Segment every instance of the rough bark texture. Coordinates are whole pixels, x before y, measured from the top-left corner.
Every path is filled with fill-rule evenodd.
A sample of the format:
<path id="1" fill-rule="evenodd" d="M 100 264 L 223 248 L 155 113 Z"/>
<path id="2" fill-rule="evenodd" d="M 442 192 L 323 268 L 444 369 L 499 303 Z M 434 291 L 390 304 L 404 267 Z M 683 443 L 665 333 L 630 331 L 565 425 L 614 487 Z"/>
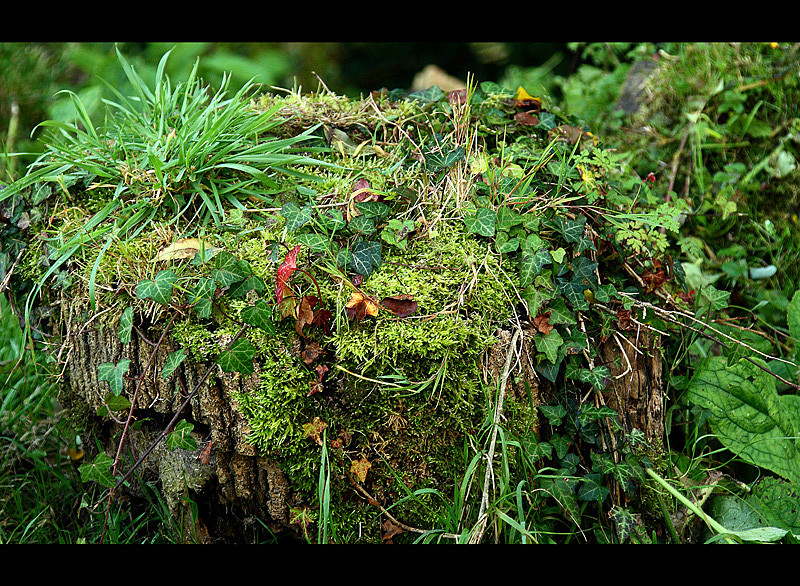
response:
<path id="1" fill-rule="evenodd" d="M 272 531 L 278 534 L 296 533 L 297 527 L 289 524 L 288 507 L 292 504 L 293 494 L 283 473 L 275 463 L 258 455 L 247 441 L 248 425 L 229 393 L 258 383 L 259 370 L 247 377 L 235 373 L 229 374 L 217 369 L 202 386 L 182 414 L 182 418 L 192 421 L 198 449 L 193 452 L 167 449 L 162 441 L 138 469 L 142 480 L 158 481 L 174 521 L 183 525 L 187 540 L 244 542 L 251 540 L 259 518 Z M 102 406 L 109 391 L 108 383 L 97 380 L 97 365 L 106 362 L 116 363 L 125 358 L 131 361 L 127 376 L 135 380 L 144 370 L 154 348 L 134 331 L 130 344 L 121 345 L 116 330 L 109 328 L 98 329 L 81 320 L 82 309 L 63 296 L 61 307 L 61 317 L 66 337 L 62 357 L 65 367 L 61 398 L 65 406 L 78 409 L 96 423 L 103 420 L 92 416 Z M 177 349 L 171 339 L 165 337 L 158 349 L 155 358 L 136 394 L 134 416 L 145 422 L 129 431 L 124 453 L 135 458 L 162 435 L 165 426 L 209 367 L 186 360 L 166 380 L 154 374 L 161 372 L 167 356 Z M 98 435 L 108 454 L 115 454 L 122 424 L 103 425 Z M 184 495 L 188 495 L 199 507 L 200 518 L 189 520 Z M 135 387 L 132 381 L 127 381 L 123 394 L 132 401 Z M 143 332 L 152 341 L 157 341 L 160 331 Z M 200 454 L 211 443 L 207 462 Z M 129 462 L 117 472 L 124 473 Z"/>
<path id="2" fill-rule="evenodd" d="M 662 363 L 660 337 L 643 329 L 627 333 L 618 332 L 602 345 L 601 352 L 604 363 L 609 367 L 612 376 L 608 392 L 608 405 L 618 411 L 622 423 L 627 431 L 635 428 L 643 432 L 647 441 L 652 445 L 661 447 L 665 431 L 663 414 L 664 396 L 662 381 Z"/>

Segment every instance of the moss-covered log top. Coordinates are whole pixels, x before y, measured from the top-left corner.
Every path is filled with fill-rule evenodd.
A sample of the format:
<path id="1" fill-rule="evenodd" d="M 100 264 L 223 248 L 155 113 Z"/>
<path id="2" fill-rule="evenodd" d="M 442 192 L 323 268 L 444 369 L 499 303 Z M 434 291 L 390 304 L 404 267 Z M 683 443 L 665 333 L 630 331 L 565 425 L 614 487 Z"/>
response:
<path id="1" fill-rule="evenodd" d="M 86 327 L 116 331 L 121 344 L 146 333 L 154 344 L 165 330 L 174 349 L 156 375 L 167 381 L 181 363 L 211 367 L 209 384 L 219 377 L 251 377 L 229 397 L 249 424 L 248 440 L 258 453 L 277 461 L 300 496 L 294 513 L 319 504 L 320 462 L 333 472 L 327 480 L 338 497 L 355 487 L 366 501 L 316 513 L 316 521 L 350 519 L 349 532 L 371 513 L 367 501 L 387 506 L 423 487 L 448 495 L 497 424 L 534 462 L 549 455 L 539 433 L 537 386 L 556 390 L 557 402 L 600 407 L 615 364 L 603 363 L 598 344 L 635 322 L 645 328 L 653 316 L 638 314 L 632 294 L 675 301 L 682 277 L 669 260 L 666 238 L 677 228 L 679 209 L 657 202 L 646 181 L 631 181 L 594 134 L 549 110 L 546 100 L 485 83 L 468 91 L 378 92 L 357 101 L 327 93 L 258 96 L 246 89 L 230 99 L 221 92 L 211 97 L 192 79 L 172 89 L 163 79 L 142 95 L 143 110 L 121 99 L 106 128 L 95 130 L 88 119 L 56 136 L 39 166 L 8 193 L 29 216 L 31 238 L 14 277 L 34 292 L 26 306 L 35 332 L 49 302 L 63 293 L 73 315 L 82 315 Z M 117 400 L 133 396 L 136 380 L 125 379 L 125 359 L 98 366 L 97 381 L 109 390 L 97 400 L 124 416 Z M 441 521 L 439 503 L 395 509 L 411 526 L 430 527 Z M 535 373 L 503 407 L 503 416 L 495 421 L 495 404 L 507 380 L 521 382 L 521 372 Z M 506 370 L 488 368 L 486 357 L 502 338 L 513 357 Z M 508 346 L 507 332 L 526 330 L 527 352 Z"/>

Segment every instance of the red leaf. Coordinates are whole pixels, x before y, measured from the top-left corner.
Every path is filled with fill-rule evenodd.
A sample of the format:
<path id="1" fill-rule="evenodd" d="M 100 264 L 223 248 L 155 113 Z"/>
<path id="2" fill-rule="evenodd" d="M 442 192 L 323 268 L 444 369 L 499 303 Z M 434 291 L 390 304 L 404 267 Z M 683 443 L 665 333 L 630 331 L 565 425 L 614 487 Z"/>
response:
<path id="1" fill-rule="evenodd" d="M 306 437 L 312 439 L 321 446 L 322 442 L 321 435 L 323 430 L 327 428 L 327 424 L 318 417 L 315 417 L 311 423 L 307 423 L 302 426 L 305 432 Z"/>
<path id="2" fill-rule="evenodd" d="M 386 542 L 390 544 L 392 543 L 392 539 L 394 536 L 405 532 L 405 530 L 401 528 L 390 520 L 386 519 L 385 521 L 381 522 L 381 539 Z"/>
<path id="3" fill-rule="evenodd" d="M 402 318 L 412 315 L 417 312 L 417 302 L 413 300 L 413 296 L 408 294 L 401 294 L 401 295 L 383 298 L 380 303 L 381 306 L 388 311 Z"/>
<path id="4" fill-rule="evenodd" d="M 362 459 L 352 461 L 350 471 L 353 474 L 358 478 L 361 483 L 365 482 L 368 471 L 371 467 L 371 463 L 364 457 L 360 458 Z"/>
<path id="5" fill-rule="evenodd" d="M 463 104 L 467 102 L 468 95 L 468 91 L 465 87 L 464 89 L 452 90 L 448 93 L 448 101 L 450 104 L 457 105 Z"/>
<path id="6" fill-rule="evenodd" d="M 514 115 L 514 119 L 517 123 L 526 126 L 533 126 L 538 125 L 540 121 L 537 117 L 533 115 L 528 112 L 520 112 Z"/>
<path id="7" fill-rule="evenodd" d="M 367 179 L 361 178 L 354 183 L 353 188 L 354 198 L 356 202 L 377 201 L 379 200 L 378 195 L 368 189 L 371 187 Z"/>
<path id="8" fill-rule="evenodd" d="M 300 245 L 296 245 L 286 256 L 284 261 L 279 267 L 277 271 L 277 286 L 276 295 L 277 303 L 280 304 L 283 300 L 284 292 L 288 284 L 290 277 L 297 268 L 297 256 L 301 247 Z"/>

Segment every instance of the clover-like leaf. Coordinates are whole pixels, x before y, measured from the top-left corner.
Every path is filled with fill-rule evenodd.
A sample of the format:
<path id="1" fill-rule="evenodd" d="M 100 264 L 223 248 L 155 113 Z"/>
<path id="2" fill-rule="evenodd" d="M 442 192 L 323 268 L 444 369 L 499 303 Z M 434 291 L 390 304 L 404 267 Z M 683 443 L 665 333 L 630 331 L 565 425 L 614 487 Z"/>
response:
<path id="1" fill-rule="evenodd" d="M 102 363 L 97 366 L 97 377 L 99 381 L 108 381 L 111 391 L 116 395 L 120 395 L 124 386 L 124 374 L 128 371 L 131 361 L 128 359 L 122 359 L 117 364 L 109 363 Z"/>
<path id="2" fill-rule="evenodd" d="M 181 348 L 169 354 L 166 359 L 164 366 L 162 369 L 162 378 L 166 380 L 182 362 L 185 358 L 185 350 Z"/>
<path id="3" fill-rule="evenodd" d="M 217 362 L 225 372 L 238 372 L 242 374 L 248 375 L 253 373 L 254 369 L 252 360 L 256 353 L 255 347 L 246 339 L 242 338 L 233 343 L 229 348 L 222 352 L 217 358 Z"/>
<path id="4" fill-rule="evenodd" d="M 143 280 L 138 283 L 136 287 L 136 294 L 139 299 L 149 298 L 163 305 L 168 305 L 171 299 L 173 286 L 177 279 L 177 275 L 171 269 L 165 269 L 158 272 L 152 280 Z"/>
<path id="5" fill-rule="evenodd" d="M 197 444 L 195 439 L 191 434 L 194 427 L 192 423 L 182 419 L 168 435 L 166 441 L 166 445 L 169 450 L 173 451 L 180 448 L 189 451 L 193 451 L 197 449 Z"/>
<path id="6" fill-rule="evenodd" d="M 126 344 L 130 342 L 133 325 L 133 307 L 128 307 L 123 312 L 120 318 L 118 332 L 118 336 L 121 344 Z"/>
<path id="7" fill-rule="evenodd" d="M 475 215 L 469 215 L 464 218 L 464 223 L 467 231 L 483 236 L 489 237 L 494 236 L 496 229 L 496 215 L 494 211 L 488 208 L 477 208 Z"/>

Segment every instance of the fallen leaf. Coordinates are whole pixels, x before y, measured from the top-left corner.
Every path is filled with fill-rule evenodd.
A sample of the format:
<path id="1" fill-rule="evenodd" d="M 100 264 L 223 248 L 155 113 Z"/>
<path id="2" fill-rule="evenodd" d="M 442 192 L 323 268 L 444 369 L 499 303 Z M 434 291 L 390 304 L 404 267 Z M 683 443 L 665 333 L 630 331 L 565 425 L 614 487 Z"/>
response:
<path id="1" fill-rule="evenodd" d="M 283 300 L 284 294 L 291 276 L 297 268 L 297 257 L 300 250 L 301 246 L 297 245 L 287 254 L 284 261 L 279 267 L 277 271 L 277 284 L 276 295 L 277 303 L 280 304 Z"/>
<path id="2" fill-rule="evenodd" d="M 385 519 L 381 524 L 381 539 L 388 543 L 392 543 L 392 538 L 397 535 L 405 532 L 405 530 L 401 528 L 389 519 Z"/>
<path id="3" fill-rule="evenodd" d="M 345 309 L 347 315 L 349 319 L 359 321 L 368 315 L 377 316 L 378 310 L 378 306 L 375 301 L 358 292 L 353 292 L 350 301 L 346 304 Z"/>
<path id="4" fill-rule="evenodd" d="M 379 201 L 379 196 L 370 190 L 370 185 L 367 179 L 361 178 L 354 183 L 353 188 L 353 196 L 356 202 L 360 202 Z"/>
<path id="5" fill-rule="evenodd" d="M 646 292 L 650 293 L 662 286 L 667 281 L 667 276 L 661 264 L 658 260 L 653 260 L 654 267 L 654 271 L 644 270 L 641 276 L 642 280 L 646 285 Z"/>
<path id="6" fill-rule="evenodd" d="M 197 458 L 198 461 L 203 465 L 208 465 L 210 460 L 210 456 L 213 443 L 210 441 L 201 451 Z"/>
<path id="7" fill-rule="evenodd" d="M 304 338 L 306 337 L 303 331 L 304 327 L 312 323 L 314 317 L 312 308 L 316 303 L 316 297 L 304 296 L 302 298 L 298 308 L 298 313 L 295 325 L 295 329 L 300 336 Z"/>
<path id="8" fill-rule="evenodd" d="M 412 315 L 417 312 L 417 302 L 413 300 L 413 296 L 408 294 L 401 294 L 401 295 L 383 298 L 380 303 L 381 307 L 394 314 L 402 318 Z"/>
<path id="9" fill-rule="evenodd" d="M 538 125 L 540 121 L 537 117 L 533 115 L 528 112 L 520 112 L 514 115 L 514 119 L 516 123 L 526 126 L 533 126 Z"/>
<path id="10" fill-rule="evenodd" d="M 521 109 L 539 109 L 542 103 L 542 99 L 531 96 L 524 88 L 520 86 L 515 94 L 514 98 L 515 106 Z"/>
<path id="11" fill-rule="evenodd" d="M 321 435 L 324 429 L 325 429 L 329 426 L 318 417 L 315 417 L 313 421 L 302 425 L 303 429 L 307 438 L 313 439 L 318 445 L 323 446 Z"/>
<path id="12" fill-rule="evenodd" d="M 362 459 L 352 461 L 351 465 L 350 472 L 356 476 L 360 482 L 364 483 L 368 472 L 372 464 L 364 457 L 360 458 Z"/>
<path id="13" fill-rule="evenodd" d="M 305 364 L 309 365 L 322 355 L 324 354 L 324 350 L 318 342 L 314 341 L 308 343 L 305 348 L 301 353 L 303 360 Z"/>
<path id="14" fill-rule="evenodd" d="M 200 239 L 196 238 L 185 238 L 175 241 L 174 243 L 163 249 L 158 253 L 155 260 L 160 261 L 187 258 L 192 258 L 202 249 L 209 251 L 218 249 L 213 249 Z"/>
<path id="15" fill-rule="evenodd" d="M 540 313 L 540 314 L 533 318 L 532 323 L 536 327 L 538 331 L 545 335 L 547 335 L 552 331 L 553 327 L 549 322 L 551 311 Z"/>

